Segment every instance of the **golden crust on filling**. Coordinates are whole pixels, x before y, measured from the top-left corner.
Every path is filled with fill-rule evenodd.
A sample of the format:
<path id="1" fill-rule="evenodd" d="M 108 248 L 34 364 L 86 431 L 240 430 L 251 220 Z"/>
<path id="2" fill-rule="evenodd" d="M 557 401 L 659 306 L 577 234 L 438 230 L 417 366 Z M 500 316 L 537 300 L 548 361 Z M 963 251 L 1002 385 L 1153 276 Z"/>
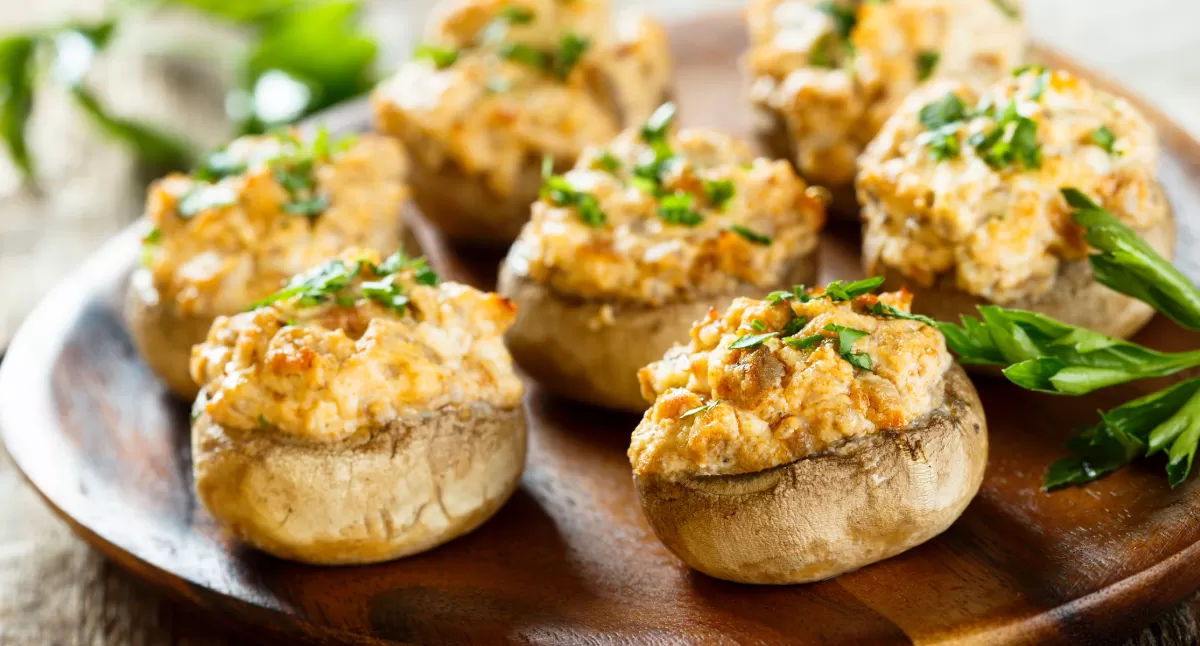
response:
<path id="1" fill-rule="evenodd" d="M 421 260 L 406 260 L 397 255 L 382 262 L 375 252 L 352 250 L 294 279 L 280 294 L 281 300 L 234 316 L 217 318 L 205 342 L 192 348 L 191 374 L 202 387 L 201 405 L 217 424 L 230 428 L 271 431 L 313 441 L 338 441 L 361 431 L 377 429 L 400 417 L 418 415 L 448 406 L 483 402 L 498 408 L 519 407 L 524 387 L 516 376 L 501 337 L 515 319 L 515 307 L 505 298 L 456 283 L 440 282 Z"/>
<path id="2" fill-rule="evenodd" d="M 980 85 L 992 82 L 1023 60 L 1026 38 L 1018 0 L 1006 0 L 1017 16 L 1007 15 L 994 0 L 890 0 L 884 3 L 865 0 L 754 0 L 746 11 L 752 46 L 744 62 L 752 81 L 751 96 L 754 103 L 782 116 L 796 144 L 798 166 L 809 180 L 835 187 L 849 185 L 854 179 L 855 160 L 902 99 L 927 78 L 960 78 Z"/>
<path id="3" fill-rule="evenodd" d="M 835 301 L 818 288 L 799 298 L 757 300 L 739 297 L 724 314 L 713 310 L 693 327 L 689 344 L 677 346 L 638 374 L 644 396 L 653 403 L 633 434 L 628 454 L 637 475 L 655 474 L 670 478 L 692 475 L 723 475 L 756 472 L 817 454 L 851 438 L 871 435 L 885 430 L 908 428 L 944 404 L 944 374 L 953 362 L 940 331 L 920 321 L 896 318 L 896 313 L 908 313 L 912 296 L 904 291 Z M 872 313 L 886 306 L 887 315 Z"/>
<path id="4" fill-rule="evenodd" d="M 1128 102 L 1092 88 L 1088 83 L 1067 73 L 1032 68 L 981 92 L 955 81 L 934 84 L 916 92 L 903 104 L 862 158 L 857 188 L 864 210 L 864 259 L 873 274 L 892 267 L 920 285 L 929 285 L 948 274 L 958 289 L 1001 304 L 1046 293 L 1053 285 L 1063 262 L 1083 259 L 1089 250 L 1059 190 L 1069 186 L 1083 191 L 1134 229 L 1143 232 L 1163 222 L 1170 215 L 1157 183 L 1158 145 L 1154 127 Z M 921 112 L 926 106 L 945 102 L 959 100 L 967 114 L 949 125 L 933 129 L 922 123 Z M 1034 142 L 1015 143 L 1007 136 L 990 145 L 986 138 L 993 133 L 1014 133 L 1017 127 L 1027 128 Z M 1023 151 L 1033 151 L 1034 164 L 1026 163 Z"/>
<path id="5" fill-rule="evenodd" d="M 419 55 L 376 89 L 373 100 L 381 130 L 401 138 L 427 166 L 435 168 L 452 161 L 469 174 L 481 176 L 489 188 L 501 196 L 510 194 L 522 169 L 546 156 L 573 161 L 587 144 L 607 141 L 626 124 L 643 120 L 659 104 L 669 82 L 670 62 L 665 32 L 658 24 L 637 13 L 625 13 L 613 21 L 606 1 L 564 2 L 557 0 L 468 0 L 444 5 L 427 30 L 428 47 L 437 49 L 441 59 Z"/>
<path id="6" fill-rule="evenodd" d="M 241 311 L 250 303 L 275 291 L 286 278 L 348 247 L 372 244 L 396 248 L 401 204 L 409 195 L 404 184 L 405 158 L 396 143 L 383 137 L 363 136 L 339 146 L 329 142 L 327 154 L 313 153 L 313 142 L 285 135 L 240 138 L 209 159 L 220 167 L 191 175 L 171 174 L 150 186 L 145 215 L 154 227 L 146 240 L 144 259 L 160 302 L 184 315 L 211 316 Z"/>
<path id="7" fill-rule="evenodd" d="M 826 215 L 823 193 L 806 185 L 786 161 L 755 158 L 746 142 L 719 132 L 687 129 L 650 139 L 634 128 L 603 147 L 589 147 L 572 171 L 549 182 L 540 200 L 533 205 L 532 217 L 508 257 L 511 269 L 572 297 L 658 305 L 727 292 L 746 283 L 768 289 L 779 284 L 797 258 L 814 251 Z M 656 181 L 646 179 L 656 159 L 666 158 Z M 578 195 L 563 197 L 559 185 Z"/>

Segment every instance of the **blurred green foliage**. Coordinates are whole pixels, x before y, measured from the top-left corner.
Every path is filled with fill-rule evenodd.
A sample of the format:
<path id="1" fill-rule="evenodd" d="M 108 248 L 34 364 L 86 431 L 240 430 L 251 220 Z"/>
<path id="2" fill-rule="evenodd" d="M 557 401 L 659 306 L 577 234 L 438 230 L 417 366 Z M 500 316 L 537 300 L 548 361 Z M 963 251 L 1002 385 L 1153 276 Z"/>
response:
<path id="1" fill-rule="evenodd" d="M 68 90 L 80 109 L 108 136 L 127 145 L 139 159 L 157 170 L 187 167 L 195 158 L 193 146 L 184 139 L 139 122 L 112 114 L 85 83 L 95 57 L 103 52 L 132 13 L 164 7 L 181 8 L 235 28 L 246 34 L 247 46 L 234 57 L 235 84 L 226 100 L 228 111 L 242 133 L 256 133 L 287 124 L 369 90 L 377 80 L 375 75 L 376 43 L 361 27 L 361 0 L 134 0 L 118 5 L 111 18 L 92 24 L 71 23 L 0 38 L 0 135 L 10 157 L 28 181 L 35 176 L 35 163 L 25 137 L 39 82 L 53 82 Z"/>

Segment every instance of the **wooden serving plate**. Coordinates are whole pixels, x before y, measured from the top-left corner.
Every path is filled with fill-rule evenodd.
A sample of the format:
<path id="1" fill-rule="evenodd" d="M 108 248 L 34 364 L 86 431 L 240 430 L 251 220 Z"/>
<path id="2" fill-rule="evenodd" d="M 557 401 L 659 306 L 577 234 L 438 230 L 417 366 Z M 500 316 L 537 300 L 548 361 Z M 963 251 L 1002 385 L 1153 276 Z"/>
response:
<path id="1" fill-rule="evenodd" d="M 575 643 L 680 642 L 962 643 L 1015 644 L 1117 640 L 1147 624 L 1200 587 L 1200 476 L 1170 491 L 1160 461 L 1142 461 L 1090 486 L 1046 494 L 1038 489 L 1044 467 L 1063 454 L 1062 443 L 1077 425 L 1094 421 L 1095 412 L 1148 391 L 1148 384 L 1117 388 L 1084 399 L 1033 395 L 999 380 L 977 379 L 991 425 L 991 459 L 982 491 L 961 519 L 942 536 L 898 557 L 822 583 L 787 587 L 754 587 L 717 581 L 684 568 L 650 533 L 637 504 L 625 451 L 637 418 L 590 409 L 529 389 L 530 455 L 521 488 L 497 516 L 472 534 L 423 555 L 371 567 L 319 568 L 287 563 L 242 548 L 222 536 L 192 495 L 186 403 L 173 400 L 136 356 L 120 314 L 121 295 L 138 250 L 137 231 L 128 230 L 110 242 L 46 297 L 16 336 L 0 374 L 0 419 L 8 449 L 30 482 L 79 535 L 133 573 L 229 620 L 306 641 L 366 644 L 483 642 Z M 723 15 L 672 28 L 679 70 L 678 95 L 686 123 L 745 131 L 748 124 L 736 59 L 746 43 L 739 20 Z M 1200 224 L 1200 145 L 1150 106 L 1141 106 L 1161 128 L 1165 154 L 1162 177 L 1180 220 L 1180 265 L 1194 280 L 1200 277 L 1195 250 Z M 414 229 L 437 266 L 450 278 L 490 287 L 499 255 L 453 249 L 419 219 Z M 856 231 L 843 226 L 826 234 L 822 280 L 859 277 Z M 1200 340 L 1159 317 L 1137 339 L 1162 349 L 1195 348 Z M 358 102 L 328 117 L 337 129 L 362 129 L 369 123 L 369 108 Z M 1048 51 L 1040 58 L 1109 85 Z"/>

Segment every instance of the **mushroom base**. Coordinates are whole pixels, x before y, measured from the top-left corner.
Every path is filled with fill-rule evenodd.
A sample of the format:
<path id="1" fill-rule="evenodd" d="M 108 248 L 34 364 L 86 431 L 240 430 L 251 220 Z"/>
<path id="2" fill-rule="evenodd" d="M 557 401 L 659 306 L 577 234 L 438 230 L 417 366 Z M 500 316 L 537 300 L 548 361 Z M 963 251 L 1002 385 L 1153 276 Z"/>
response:
<path id="1" fill-rule="evenodd" d="M 696 476 L 675 480 L 635 475 L 634 480 L 647 519 L 658 538 L 689 566 L 713 577 L 742 583 L 789 584 L 824 580 L 899 554 L 942 533 L 958 518 L 979 489 L 985 471 L 988 446 L 986 421 L 976 391 L 961 367 L 955 365 L 946 373 L 946 403 L 914 427 L 851 440 L 832 451 L 759 472 L 725 476 Z"/>
<path id="2" fill-rule="evenodd" d="M 206 413 L 197 416 L 191 429 L 196 495 L 220 525 L 241 541 L 280 558 L 322 565 L 364 564 L 385 561 L 426 551 L 475 529 L 494 514 L 518 487 L 526 456 L 526 424 L 522 408 L 500 409 L 478 403 L 433 411 L 392 423 L 376 432 L 364 432 L 338 442 L 317 442 L 291 438 L 271 429 L 239 431 L 218 426 Z"/>
<path id="3" fill-rule="evenodd" d="M 173 308 L 162 304 L 156 291 L 150 285 L 147 269 L 137 269 L 127 290 L 124 314 L 135 348 L 146 363 L 177 397 L 189 401 L 194 400 L 200 390 L 190 375 L 191 347 L 204 341 L 214 320 L 210 317 L 182 315 Z"/>

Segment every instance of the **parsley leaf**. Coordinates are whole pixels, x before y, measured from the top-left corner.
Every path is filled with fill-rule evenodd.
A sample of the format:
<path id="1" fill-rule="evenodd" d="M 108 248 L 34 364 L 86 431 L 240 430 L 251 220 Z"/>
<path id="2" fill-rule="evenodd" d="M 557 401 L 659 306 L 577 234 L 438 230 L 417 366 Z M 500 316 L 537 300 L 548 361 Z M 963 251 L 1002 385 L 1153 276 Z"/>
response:
<path id="1" fill-rule="evenodd" d="M 325 301 L 350 284 L 360 270 L 359 266 L 349 267 L 339 258 L 322 264 L 292 278 L 283 289 L 265 298 L 250 305 L 248 309 L 253 310 L 281 301 L 298 298 L 298 304 L 303 307 L 313 306 Z"/>
<path id="2" fill-rule="evenodd" d="M 739 224 L 730 225 L 730 230 L 747 240 L 753 243 L 761 245 L 770 245 L 773 239 L 767 235 L 759 233 L 749 228 Z"/>
<path id="3" fill-rule="evenodd" d="M 724 210 L 731 199 L 735 196 L 736 190 L 734 183 L 730 180 L 704 180 L 703 185 L 703 189 L 708 203 L 719 210 Z"/>
<path id="4" fill-rule="evenodd" d="M 756 319 L 751 322 L 750 326 L 754 331 L 758 332 L 762 332 L 766 330 L 766 325 L 761 321 Z"/>
<path id="5" fill-rule="evenodd" d="M 659 106 L 641 128 L 640 133 L 643 140 L 651 144 L 665 140 L 671 126 L 677 116 L 677 109 L 674 103 L 669 102 Z"/>
<path id="6" fill-rule="evenodd" d="M 459 57 L 459 51 L 451 47 L 446 47 L 430 44 L 419 44 L 416 49 L 413 56 L 414 60 L 427 60 L 432 62 L 437 69 L 444 69 L 449 67 L 455 64 Z"/>
<path id="7" fill-rule="evenodd" d="M 878 301 L 873 305 L 868 308 L 869 312 L 877 316 L 917 321 L 932 326 L 938 326 L 937 322 L 929 317 L 922 315 L 905 312 L 882 301 Z"/>
<path id="8" fill-rule="evenodd" d="M 843 285 L 843 281 L 839 280 L 831 283 L 826 286 L 825 291 L 826 294 L 833 302 L 850 300 L 873 291 L 882 285 L 885 279 L 881 276 L 852 282 L 848 284 Z"/>
<path id="9" fill-rule="evenodd" d="M 190 189 L 180 200 L 177 207 L 178 216 L 185 219 L 190 218 L 206 210 L 228 207 L 237 203 L 237 195 L 231 187 L 223 185 L 198 184 Z"/>
<path id="10" fill-rule="evenodd" d="M 967 115 L 967 109 L 962 100 L 953 92 L 947 94 L 937 101 L 926 105 L 919 112 L 919 122 L 928 130 L 936 130 L 948 125 L 964 120 Z"/>
<path id="11" fill-rule="evenodd" d="M 550 176 L 546 180 L 542 190 L 542 196 L 553 205 L 563 207 L 574 207 L 583 221 L 590 226 L 596 228 L 604 226 L 607 222 L 607 217 L 601 209 L 597 198 L 590 193 L 579 191 L 563 176 Z"/>
<path id="12" fill-rule="evenodd" d="M 1100 147 L 1110 154 L 1114 154 L 1115 136 L 1108 127 L 1103 125 L 1093 131 L 1091 137 L 1091 142 Z"/>
<path id="13" fill-rule="evenodd" d="M 593 163 L 593 168 L 597 168 L 605 171 L 609 173 L 615 173 L 619 171 L 621 167 L 620 161 L 613 155 L 610 152 L 606 151 L 597 156 Z"/>
<path id="14" fill-rule="evenodd" d="M 1085 229 L 1084 238 L 1098 252 L 1089 258 L 1097 281 L 1114 290 L 1146 302 L 1185 328 L 1200 331 L 1200 289 L 1132 230 L 1077 189 L 1063 188 L 1062 193 L 1068 204 L 1077 211 L 1072 215 L 1073 220 Z"/>
<path id="15" fill-rule="evenodd" d="M 1007 17 L 1013 20 L 1018 20 L 1021 18 L 1021 14 L 1018 8 L 1012 4 L 1010 0 L 992 0 L 993 5 Z"/>
<path id="16" fill-rule="evenodd" d="M 835 32 L 842 40 L 848 40 L 857 24 L 857 12 L 856 7 L 838 4 L 829 0 L 819 3 L 816 7 L 817 10 L 827 14 L 832 20 L 834 24 Z"/>
<path id="17" fill-rule="evenodd" d="M 586 53 L 590 46 L 590 40 L 572 33 L 567 33 L 561 37 L 558 48 L 553 58 L 553 73 L 561 80 L 565 80 L 574 68 Z"/>
<path id="18" fill-rule="evenodd" d="M 694 196 L 689 193 L 678 192 L 663 196 L 657 213 L 660 218 L 669 224 L 674 224 L 692 227 L 699 225 L 703 220 L 703 216 L 693 208 L 694 202 Z"/>
<path id="19" fill-rule="evenodd" d="M 808 349 L 814 347 L 826 339 L 826 337 L 819 334 L 798 338 L 787 338 L 783 340 L 784 343 L 792 347 L 803 349 Z"/>
<path id="20" fill-rule="evenodd" d="M 747 349 L 759 347 L 767 340 L 778 336 L 779 332 L 770 332 L 768 333 L 745 335 L 739 338 L 730 345 L 728 349 Z"/>
<path id="21" fill-rule="evenodd" d="M 936 51 L 923 51 L 918 53 L 916 57 L 917 77 L 919 81 L 925 81 L 932 77 L 940 60 L 940 53 Z"/>
<path id="22" fill-rule="evenodd" d="M 501 12 L 501 17 L 510 24 L 521 25 L 532 23 L 535 19 L 535 14 L 532 10 L 523 7 L 507 6 Z"/>
<path id="23" fill-rule="evenodd" d="M 403 292 L 402 286 L 394 284 L 394 275 L 380 280 L 363 282 L 361 288 L 363 296 L 376 301 L 391 309 L 402 313 L 411 301 Z"/>
<path id="24" fill-rule="evenodd" d="M 793 317 L 783 327 L 780 334 L 784 337 L 790 337 L 801 331 L 808 323 L 809 319 L 802 317 Z"/>
<path id="25" fill-rule="evenodd" d="M 871 357 L 866 353 L 853 353 L 853 345 L 858 340 L 870 334 L 868 332 L 831 323 L 823 328 L 824 330 L 838 333 L 839 345 L 839 353 L 846 361 L 859 368 L 871 371 L 872 365 Z"/>

